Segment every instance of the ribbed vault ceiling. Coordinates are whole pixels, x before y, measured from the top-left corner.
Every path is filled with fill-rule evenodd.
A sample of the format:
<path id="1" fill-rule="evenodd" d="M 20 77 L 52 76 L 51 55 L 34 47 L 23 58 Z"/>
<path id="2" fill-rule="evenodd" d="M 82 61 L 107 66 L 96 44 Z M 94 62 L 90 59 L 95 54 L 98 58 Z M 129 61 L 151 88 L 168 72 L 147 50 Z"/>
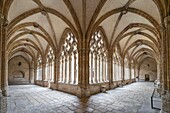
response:
<path id="1" fill-rule="evenodd" d="M 157 60 L 159 55 L 160 49 L 161 38 L 160 31 L 160 27 L 162 26 L 163 18 L 166 15 L 164 9 L 164 1 L 158 0 L 6 0 L 4 8 L 6 11 L 7 18 L 9 22 L 7 36 L 8 34 L 7 43 L 8 50 L 10 53 L 10 58 L 11 58 L 19 54 L 24 56 L 31 61 L 31 60 L 35 58 L 40 54 L 44 55 L 46 51 L 50 45 L 53 49 L 58 50 L 62 35 L 66 28 L 70 28 L 81 40 L 81 34 L 84 33 L 88 36 L 98 27 L 101 26 L 106 35 L 106 39 L 109 47 L 114 49 L 117 45 L 122 56 L 129 55 L 132 59 L 136 59 L 137 61 L 141 61 L 146 58 L 151 57 Z"/>

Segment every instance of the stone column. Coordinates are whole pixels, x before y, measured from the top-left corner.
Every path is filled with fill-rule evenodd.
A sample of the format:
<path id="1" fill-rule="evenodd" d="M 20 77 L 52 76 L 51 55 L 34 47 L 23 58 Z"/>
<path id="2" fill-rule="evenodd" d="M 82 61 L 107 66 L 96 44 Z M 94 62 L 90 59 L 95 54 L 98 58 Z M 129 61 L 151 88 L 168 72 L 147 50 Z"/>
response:
<path id="1" fill-rule="evenodd" d="M 67 58 L 67 54 L 65 57 L 65 74 L 64 83 L 68 82 L 67 81 L 67 75 L 68 77 L 67 72 L 68 74 L 67 70 L 68 66 L 67 63 L 68 59 Z"/>
<path id="2" fill-rule="evenodd" d="M 136 69 L 137 65 L 136 67 L 136 62 L 134 62 L 134 77 L 136 82 L 137 72 L 137 67 Z"/>
<path id="3" fill-rule="evenodd" d="M 30 82 L 30 83 L 34 83 L 34 76 L 35 78 L 34 69 L 34 62 L 31 62 L 30 65 L 30 70 L 29 74 L 30 78 L 29 76 Z"/>
<path id="4" fill-rule="evenodd" d="M 62 57 L 62 67 L 61 78 L 61 82 L 64 82 L 64 76 L 65 72 L 64 69 L 65 71 L 64 62 L 64 57 Z"/>
<path id="5" fill-rule="evenodd" d="M 3 96 L 7 96 L 8 95 L 7 91 L 7 87 L 9 86 L 5 86 L 8 81 L 6 81 L 7 75 L 6 71 L 4 70 L 8 68 L 3 64 L 6 64 L 6 61 L 3 60 L 5 59 L 4 56 L 6 54 L 4 50 L 5 50 L 5 46 L 6 40 L 5 42 L 6 34 L 6 27 L 5 29 L 6 25 L 5 19 L 3 15 L 2 13 L 1 15 L 1 10 L 3 2 L 2 0 L 0 3 L 0 113 L 6 113 L 7 109 L 7 98 Z M 6 67 L 3 67 L 4 66 Z"/>
<path id="6" fill-rule="evenodd" d="M 141 67 L 137 66 L 137 70 L 138 82 L 140 78 L 139 73 L 140 75 L 140 68 Z"/>
<path id="7" fill-rule="evenodd" d="M 54 62 L 53 66 L 54 64 L 53 70 L 54 68 L 54 79 L 53 77 L 54 81 L 54 85 L 56 83 L 58 83 L 60 72 L 60 58 L 57 59 L 55 55 L 54 61 L 53 64 Z"/>
<path id="8" fill-rule="evenodd" d="M 101 58 L 101 63 L 102 67 L 101 65 L 102 74 L 101 72 L 102 82 L 104 82 L 104 76 L 103 71 L 104 73 L 103 67 L 104 69 L 103 63 L 104 65 L 103 60 L 103 55 Z"/>
<path id="9" fill-rule="evenodd" d="M 90 71 L 91 75 L 90 77 L 91 79 L 90 78 L 91 81 L 89 82 L 93 83 L 93 75 L 94 77 L 93 68 L 93 53 L 91 53 L 91 59 L 90 57 L 91 61 L 90 59 L 91 63 L 90 61 L 91 69 L 91 73 Z"/>
<path id="10" fill-rule="evenodd" d="M 56 82 L 56 77 L 57 79 L 56 75 L 57 71 L 56 66 L 57 63 L 55 62 L 58 62 L 58 58 L 57 60 L 55 59 L 51 59 L 50 64 L 50 83 L 53 88 L 55 87 L 53 87 Z"/>
<path id="11" fill-rule="evenodd" d="M 96 71 L 96 75 L 97 83 L 100 83 L 99 78 L 99 55 L 97 53 L 97 64 Z"/>
<path id="12" fill-rule="evenodd" d="M 52 78 L 52 59 L 50 59 L 49 64 L 49 76 L 48 81 L 51 82 Z"/>
<path id="13" fill-rule="evenodd" d="M 98 81 L 100 84 L 101 80 L 101 75 L 100 70 L 101 72 L 100 64 L 101 66 L 100 59 L 101 61 L 100 56 L 99 54 L 98 59 Z"/>
<path id="14" fill-rule="evenodd" d="M 73 84 L 76 84 L 77 82 L 77 68 L 76 70 L 77 66 L 76 67 L 77 63 L 76 65 L 77 60 L 76 53 L 74 53 L 74 70 L 73 68 L 74 72 L 74 79 Z"/>
<path id="15" fill-rule="evenodd" d="M 107 72 L 107 68 L 106 63 L 107 61 L 105 56 L 104 63 L 104 74 L 105 82 L 107 82 L 107 74 L 106 76 Z"/>
<path id="16" fill-rule="evenodd" d="M 2 28 L 0 29 L 2 30 L 1 33 L 2 33 L 1 36 L 2 36 L 1 39 L 2 42 L 1 47 L 1 53 L 2 51 L 1 56 L 1 76 L 2 78 L 1 77 L 2 85 L 1 83 L 2 93 L 4 96 L 8 96 L 8 53 L 6 49 L 6 41 L 7 29 L 8 21 L 5 16 L 3 22 L 1 25 Z"/>
<path id="17" fill-rule="evenodd" d="M 35 59 L 34 64 L 34 82 L 36 85 L 37 75 L 37 61 Z"/>
<path id="18" fill-rule="evenodd" d="M 60 56 L 60 58 L 59 62 L 60 60 L 59 64 L 56 65 L 59 65 L 59 71 L 58 78 L 58 82 L 61 82 L 62 72 L 63 68 L 62 70 L 62 58 Z"/>
<path id="19" fill-rule="evenodd" d="M 106 76 L 105 70 L 106 72 L 105 67 L 106 67 L 105 62 L 105 57 L 103 57 L 103 78 L 105 83 L 106 81 L 106 77 L 105 74 Z"/>
<path id="20" fill-rule="evenodd" d="M 94 66 L 94 72 L 95 70 L 94 75 L 95 83 L 97 83 L 97 54 L 95 52 L 94 61 L 95 61 Z"/>
<path id="21" fill-rule="evenodd" d="M 164 44 L 164 40 L 162 39 L 164 39 L 166 35 L 165 34 L 165 27 L 162 26 L 164 25 L 160 25 L 161 27 L 160 26 L 161 37 L 162 41 L 161 39 L 161 46 L 160 50 L 161 54 L 159 56 L 159 61 L 157 62 L 160 62 L 160 66 L 159 64 L 160 68 L 160 79 L 159 77 L 160 81 L 160 87 L 162 91 L 163 89 L 163 82 L 164 68 L 164 59 L 163 61 L 164 57 L 164 54 L 163 56 L 164 52 L 164 48 L 163 50 Z"/>
<path id="22" fill-rule="evenodd" d="M 115 61 L 113 63 L 113 77 L 114 75 L 113 81 L 117 80 L 117 75 L 116 71 L 117 69 L 117 65 Z"/>
<path id="23" fill-rule="evenodd" d="M 1 64 L 2 60 L 2 56 L 1 58 L 2 54 L 2 28 L 4 17 L 0 12 L 0 98 L 2 96 L 2 92 L 1 87 L 2 89 L 1 84 L 2 80 L 1 82 L 2 73 L 1 72 L 2 68 Z M 1 7 L 0 9 L 1 11 Z M 0 2 L 0 4 L 1 4 L 1 3 Z"/>
<path id="24" fill-rule="evenodd" d="M 124 61 L 124 57 L 123 59 L 121 69 L 121 74 L 122 82 L 124 82 L 125 78 L 125 70 Z"/>
<path id="25" fill-rule="evenodd" d="M 81 97 L 86 97 L 90 95 L 89 84 L 89 51 L 90 53 L 89 43 L 87 39 L 88 39 L 86 35 L 86 29 L 85 31 L 86 27 L 85 26 L 81 27 L 84 29 L 82 30 L 83 32 L 81 36 L 82 38 L 82 40 L 79 40 L 78 45 L 78 86 L 79 88 L 77 92 L 77 95 Z M 85 8 L 83 5 L 83 15 L 85 15 Z M 86 20 L 82 21 L 85 22 L 85 21 Z M 85 2 L 87 1 L 82 1 Z M 83 25 L 85 25 L 84 23 Z"/>
<path id="26" fill-rule="evenodd" d="M 106 82 L 108 82 L 108 74 L 107 71 L 108 73 L 107 69 L 108 71 L 107 66 L 107 58 L 105 58 L 105 63 L 104 61 L 105 65 L 105 74 Z"/>
<path id="27" fill-rule="evenodd" d="M 32 77 L 31 70 L 32 72 L 31 67 L 31 63 L 29 63 L 29 83 L 31 83 L 31 75 Z"/>
<path id="28" fill-rule="evenodd" d="M 72 54 L 69 54 L 69 78 L 68 82 L 69 84 L 72 83 Z"/>
<path id="29" fill-rule="evenodd" d="M 157 80 L 160 81 L 160 70 L 161 66 L 160 68 L 160 63 L 161 62 L 157 61 Z"/>
<path id="30" fill-rule="evenodd" d="M 132 65 L 130 61 L 129 68 L 129 78 L 131 81 L 132 77 Z"/>
<path id="31" fill-rule="evenodd" d="M 106 68 L 108 70 L 108 74 L 107 72 L 108 76 L 108 77 L 110 84 L 113 83 L 113 66 L 112 68 L 113 65 L 112 52 L 111 48 L 110 51 L 109 49 L 110 53 L 108 53 L 108 62 L 107 66 L 108 64 L 108 69 Z"/>
<path id="32" fill-rule="evenodd" d="M 45 74 L 46 64 L 44 60 L 42 62 L 42 81 L 44 87 L 45 85 L 44 83 L 45 79 Z"/>
<path id="33" fill-rule="evenodd" d="M 2 52 L 2 27 L 4 19 L 4 15 L 2 14 L 2 10 L 3 2 L 0 2 L 0 99 L 2 96 L 2 92 L 1 88 L 3 87 L 1 87 L 2 81 L 1 79 L 2 75 L 1 71 L 2 69 L 1 63 L 2 61 L 2 54 L 1 56 Z"/>
<path id="34" fill-rule="evenodd" d="M 163 73 L 162 80 L 163 84 L 162 91 L 163 89 L 162 98 L 162 106 L 161 113 L 170 113 L 170 37 L 169 39 L 170 35 L 170 16 L 169 16 L 165 18 L 165 24 L 166 26 L 165 31 L 165 35 L 166 36 L 162 37 L 162 45 L 163 51 L 162 55 L 163 63 Z"/>
<path id="35" fill-rule="evenodd" d="M 115 79 L 115 62 L 113 57 L 112 60 L 112 83 Z"/>
<path id="36" fill-rule="evenodd" d="M 5 96 L 9 96 L 8 89 L 8 55 L 7 51 L 3 53 L 5 53 L 4 57 L 3 55 L 1 56 L 6 58 L 1 58 L 5 61 L 3 62 L 2 60 L 2 65 L 5 67 L 2 67 L 2 71 L 0 71 L 4 73 L 2 73 L 3 77 L 2 75 L 2 94 Z M 5 75 L 3 75 L 3 74 L 4 74 Z"/>

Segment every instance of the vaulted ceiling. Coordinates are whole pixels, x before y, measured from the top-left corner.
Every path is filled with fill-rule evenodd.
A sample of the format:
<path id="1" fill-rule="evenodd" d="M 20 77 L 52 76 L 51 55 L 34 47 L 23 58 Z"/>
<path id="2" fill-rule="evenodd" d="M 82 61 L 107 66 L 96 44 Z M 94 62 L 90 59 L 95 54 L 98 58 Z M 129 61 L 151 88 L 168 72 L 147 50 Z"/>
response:
<path id="1" fill-rule="evenodd" d="M 140 62 L 144 59 L 149 57 L 153 58 L 157 60 L 160 53 L 161 45 L 161 32 L 160 30 L 163 25 L 164 17 L 167 15 L 165 10 L 166 6 L 166 0 L 5 0 L 4 11 L 6 15 L 9 22 L 7 34 L 7 48 L 10 53 L 10 58 L 20 54 L 24 56 L 31 61 L 32 59 L 37 58 L 38 54 L 44 55 L 46 51 L 49 46 L 58 51 L 60 41 L 61 41 L 63 33 L 66 29 L 71 29 L 74 34 L 82 40 L 82 34 L 86 34 L 84 38 L 89 38 L 92 32 L 94 32 L 97 27 L 102 27 L 106 35 L 106 41 L 108 42 L 109 48 L 119 47 L 119 50 L 122 56 L 128 55 L 133 58 Z"/>

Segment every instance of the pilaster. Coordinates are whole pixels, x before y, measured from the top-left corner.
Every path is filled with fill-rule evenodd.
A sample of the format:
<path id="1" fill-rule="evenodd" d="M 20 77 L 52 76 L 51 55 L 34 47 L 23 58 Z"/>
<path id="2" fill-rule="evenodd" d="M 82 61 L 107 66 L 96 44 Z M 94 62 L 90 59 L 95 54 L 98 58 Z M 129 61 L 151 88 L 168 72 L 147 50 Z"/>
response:
<path id="1" fill-rule="evenodd" d="M 165 59 L 164 56 L 165 51 L 163 50 L 165 50 L 164 47 L 164 43 L 165 41 L 164 40 L 166 35 L 165 34 L 165 28 L 163 25 L 159 25 L 162 27 L 160 27 L 161 37 L 162 41 L 161 39 L 161 51 L 160 49 L 161 53 L 159 57 L 160 66 L 159 64 L 160 68 L 160 79 L 159 77 L 160 82 L 160 86 L 161 90 L 163 90 L 163 86 L 164 82 L 163 83 L 164 79 L 163 80 L 164 76 L 163 78 L 164 75 L 164 71 L 165 73 L 164 68 L 165 68 L 164 65 L 165 60 L 163 59 Z M 166 47 L 166 44 L 165 45 Z"/>
<path id="2" fill-rule="evenodd" d="M 31 62 L 30 64 L 30 68 L 29 72 L 30 70 L 29 77 L 29 81 L 30 83 L 34 83 L 34 76 L 35 78 L 34 69 L 34 62 Z"/>
<path id="3" fill-rule="evenodd" d="M 0 14 L 0 63 L 2 62 L 2 56 L 1 58 L 2 54 L 2 45 L 1 47 L 2 43 L 2 30 L 3 20 L 4 18 L 2 14 Z M 1 88 L 2 80 L 1 81 L 2 77 L 1 79 L 2 75 L 1 70 L 2 70 L 1 66 L 2 68 L 1 63 L 0 65 L 0 95 L 2 95 L 2 89 L 1 91 L 2 86 Z"/>
<path id="4" fill-rule="evenodd" d="M 6 61 L 4 61 L 8 59 L 4 57 L 7 55 L 6 54 L 5 50 L 5 46 L 6 40 L 5 42 L 6 36 L 6 29 L 8 21 L 6 19 L 0 11 L 0 113 L 5 113 L 7 110 L 7 99 L 8 98 L 4 97 L 8 95 L 7 91 L 8 85 L 7 76 L 6 71 L 7 73 Z M 0 7 L 2 4 L 1 5 L 2 1 L 0 4 Z M 0 8 L 1 11 L 1 7 Z"/>
<path id="5" fill-rule="evenodd" d="M 169 39 L 170 35 L 170 16 L 169 16 L 165 18 L 165 24 L 166 26 L 165 31 L 165 35 L 162 35 L 165 37 L 162 37 L 162 47 L 163 51 L 162 51 L 163 67 L 163 74 L 162 79 L 161 77 L 163 83 L 162 86 L 162 106 L 161 113 L 170 113 L 170 37 Z"/>
<path id="6" fill-rule="evenodd" d="M 8 58 L 7 53 L 8 55 L 6 48 L 6 37 L 7 33 L 8 21 L 5 16 L 4 18 L 3 16 L 3 20 L 1 24 L 1 34 L 2 32 L 1 37 L 1 41 L 4 43 L 1 43 L 1 78 L 2 76 L 1 80 L 2 84 L 1 85 L 2 93 L 4 96 L 8 96 Z"/>

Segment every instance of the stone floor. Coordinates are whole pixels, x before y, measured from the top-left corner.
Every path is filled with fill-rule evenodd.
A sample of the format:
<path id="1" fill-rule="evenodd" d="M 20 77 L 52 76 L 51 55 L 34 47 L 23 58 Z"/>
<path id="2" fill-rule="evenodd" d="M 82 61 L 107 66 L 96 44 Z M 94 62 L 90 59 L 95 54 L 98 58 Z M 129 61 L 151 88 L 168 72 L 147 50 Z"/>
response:
<path id="1" fill-rule="evenodd" d="M 150 104 L 150 98 L 152 94 L 153 90 L 153 83 L 151 82 L 139 82 L 135 83 L 111 90 L 107 91 L 107 93 L 102 93 L 94 95 L 89 98 L 81 98 L 81 99 L 73 95 L 45 88 L 33 85 L 13 85 L 9 87 L 10 93 L 10 97 L 8 97 L 8 112 L 6 113 L 85 113 L 83 112 L 88 113 L 90 112 L 95 113 L 159 113 L 159 110 L 151 109 Z"/>

